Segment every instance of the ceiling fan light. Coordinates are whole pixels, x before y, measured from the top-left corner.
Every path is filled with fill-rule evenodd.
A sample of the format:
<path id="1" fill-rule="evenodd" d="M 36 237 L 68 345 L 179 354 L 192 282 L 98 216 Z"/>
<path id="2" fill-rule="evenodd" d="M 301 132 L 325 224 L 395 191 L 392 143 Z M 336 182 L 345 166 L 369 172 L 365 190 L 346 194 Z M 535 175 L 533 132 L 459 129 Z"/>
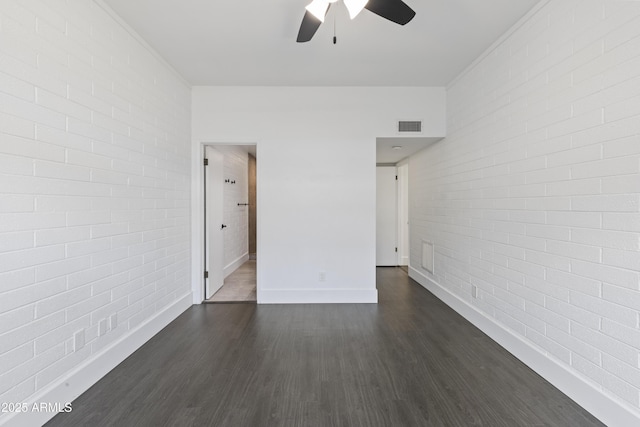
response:
<path id="1" fill-rule="evenodd" d="M 350 19 L 353 19 L 361 12 L 368 2 L 368 0 L 344 0 L 345 5 L 347 8 L 349 13 Z"/>
<path id="2" fill-rule="evenodd" d="M 306 6 L 306 10 L 308 11 L 319 20 L 323 23 L 329 5 L 329 1 L 325 0 L 313 0 L 310 4 Z"/>

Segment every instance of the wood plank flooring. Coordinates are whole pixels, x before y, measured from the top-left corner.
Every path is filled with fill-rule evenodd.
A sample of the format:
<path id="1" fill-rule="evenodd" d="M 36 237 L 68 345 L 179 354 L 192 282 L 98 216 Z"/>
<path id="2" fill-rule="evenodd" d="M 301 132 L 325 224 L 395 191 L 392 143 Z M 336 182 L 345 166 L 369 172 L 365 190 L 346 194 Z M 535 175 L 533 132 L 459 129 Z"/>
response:
<path id="1" fill-rule="evenodd" d="M 380 304 L 286 305 L 214 304 L 193 306 L 75 401 L 71 413 L 57 415 L 47 426 L 227 426 L 233 427 L 292 426 L 308 427 L 349 426 L 375 427 L 418 426 L 602 426 L 597 420 L 412 280 L 400 268 L 378 268 L 377 273 Z"/>

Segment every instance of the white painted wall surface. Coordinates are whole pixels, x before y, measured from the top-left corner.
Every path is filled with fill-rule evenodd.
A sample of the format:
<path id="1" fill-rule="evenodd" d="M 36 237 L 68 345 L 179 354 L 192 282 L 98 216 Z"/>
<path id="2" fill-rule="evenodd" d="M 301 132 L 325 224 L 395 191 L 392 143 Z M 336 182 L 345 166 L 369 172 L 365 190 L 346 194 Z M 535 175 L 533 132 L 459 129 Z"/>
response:
<path id="1" fill-rule="evenodd" d="M 224 230 L 224 276 L 226 277 L 238 268 L 244 261 L 248 260 L 248 206 L 238 206 L 238 203 L 248 203 L 248 154 L 244 149 L 230 145 L 215 147 L 223 154 L 224 178 L 236 183 L 223 183 L 223 202 L 224 206 L 223 221 L 228 226 Z"/>
<path id="2" fill-rule="evenodd" d="M 640 1 L 545 1 L 448 87 L 448 137 L 411 159 L 411 275 L 441 297 L 574 399 L 611 426 L 640 425 L 640 169 Z M 423 239 L 435 243 L 435 270 L 433 276 L 420 268 L 420 246 Z M 472 298 L 472 287 L 478 287 L 478 299 Z"/>
<path id="3" fill-rule="evenodd" d="M 189 239 L 190 135 L 190 88 L 145 45 L 94 1 L 6 1 L 0 2 L 0 248 L 0 402 L 66 402 L 72 400 L 191 304 Z M 26 413 L 8 420 L 12 414 L 0 413 L 0 424 L 40 425 L 55 413 Z"/>
<path id="4" fill-rule="evenodd" d="M 192 94 L 193 136 L 193 203 L 194 242 L 192 248 L 194 277 L 199 277 L 202 267 L 197 254 L 201 251 L 199 186 L 201 171 L 199 155 L 201 144 L 221 142 L 256 143 L 258 159 L 258 299 L 259 303 L 330 302 L 376 302 L 375 275 L 375 137 L 396 136 L 396 122 L 400 119 L 423 119 L 424 136 L 444 136 L 445 96 L 443 88 L 401 88 L 195 87 Z M 201 284 L 194 280 L 194 293 L 201 289 Z M 325 272 L 325 281 L 320 280 L 320 272 Z"/>

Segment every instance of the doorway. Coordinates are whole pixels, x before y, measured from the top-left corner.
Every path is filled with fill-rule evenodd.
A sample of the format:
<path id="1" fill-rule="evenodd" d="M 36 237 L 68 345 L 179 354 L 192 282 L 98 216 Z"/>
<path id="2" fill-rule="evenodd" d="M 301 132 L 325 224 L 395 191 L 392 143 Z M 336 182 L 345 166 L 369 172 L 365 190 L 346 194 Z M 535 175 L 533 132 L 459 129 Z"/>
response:
<path id="1" fill-rule="evenodd" d="M 401 136 L 376 138 L 376 163 L 377 169 L 387 167 L 396 170 L 396 195 L 378 196 L 383 197 L 385 201 L 381 209 L 388 209 L 387 214 L 380 214 L 377 210 L 377 215 L 392 215 L 391 209 L 395 206 L 395 214 L 397 223 L 395 233 L 389 229 L 393 226 L 391 222 L 384 228 L 391 237 L 387 237 L 388 241 L 395 239 L 397 250 L 395 257 L 389 256 L 393 265 L 408 270 L 410 262 L 410 204 L 410 171 L 411 157 L 444 138 L 436 137 L 410 136 L 405 134 Z M 376 235 L 378 238 L 378 223 L 377 225 Z M 385 243 L 388 251 L 389 244 Z M 381 265 L 377 260 L 376 264 Z M 376 253 L 378 248 L 376 243 Z"/>
<path id="2" fill-rule="evenodd" d="M 376 169 L 376 266 L 398 266 L 397 227 L 397 170 L 395 166 L 378 166 Z"/>
<path id="3" fill-rule="evenodd" d="M 409 240 L 409 164 L 405 162 L 397 165 L 398 186 L 397 189 L 398 211 L 398 265 L 407 269 L 409 264 L 409 251 L 410 247 Z"/>
<path id="4" fill-rule="evenodd" d="M 256 145 L 216 144 L 204 146 L 204 231 L 204 255 L 205 272 L 204 289 L 205 303 L 257 303 L 257 264 L 256 225 L 257 202 Z"/>
<path id="5" fill-rule="evenodd" d="M 376 266 L 394 266 L 407 267 L 409 262 L 409 213 L 408 170 L 409 166 L 406 161 L 396 165 L 377 165 L 376 170 Z"/>

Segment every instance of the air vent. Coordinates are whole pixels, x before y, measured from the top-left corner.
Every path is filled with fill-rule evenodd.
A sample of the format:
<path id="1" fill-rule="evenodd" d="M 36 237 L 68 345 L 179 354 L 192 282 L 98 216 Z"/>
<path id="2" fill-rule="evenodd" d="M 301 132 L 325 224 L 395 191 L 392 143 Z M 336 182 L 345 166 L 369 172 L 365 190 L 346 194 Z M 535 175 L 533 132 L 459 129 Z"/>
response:
<path id="1" fill-rule="evenodd" d="M 432 242 L 422 241 L 422 268 L 433 274 L 434 268 L 434 247 Z"/>
<path id="2" fill-rule="evenodd" d="M 422 122 L 420 121 L 399 121 L 398 124 L 398 131 L 403 133 L 406 132 L 418 133 L 422 132 Z"/>

